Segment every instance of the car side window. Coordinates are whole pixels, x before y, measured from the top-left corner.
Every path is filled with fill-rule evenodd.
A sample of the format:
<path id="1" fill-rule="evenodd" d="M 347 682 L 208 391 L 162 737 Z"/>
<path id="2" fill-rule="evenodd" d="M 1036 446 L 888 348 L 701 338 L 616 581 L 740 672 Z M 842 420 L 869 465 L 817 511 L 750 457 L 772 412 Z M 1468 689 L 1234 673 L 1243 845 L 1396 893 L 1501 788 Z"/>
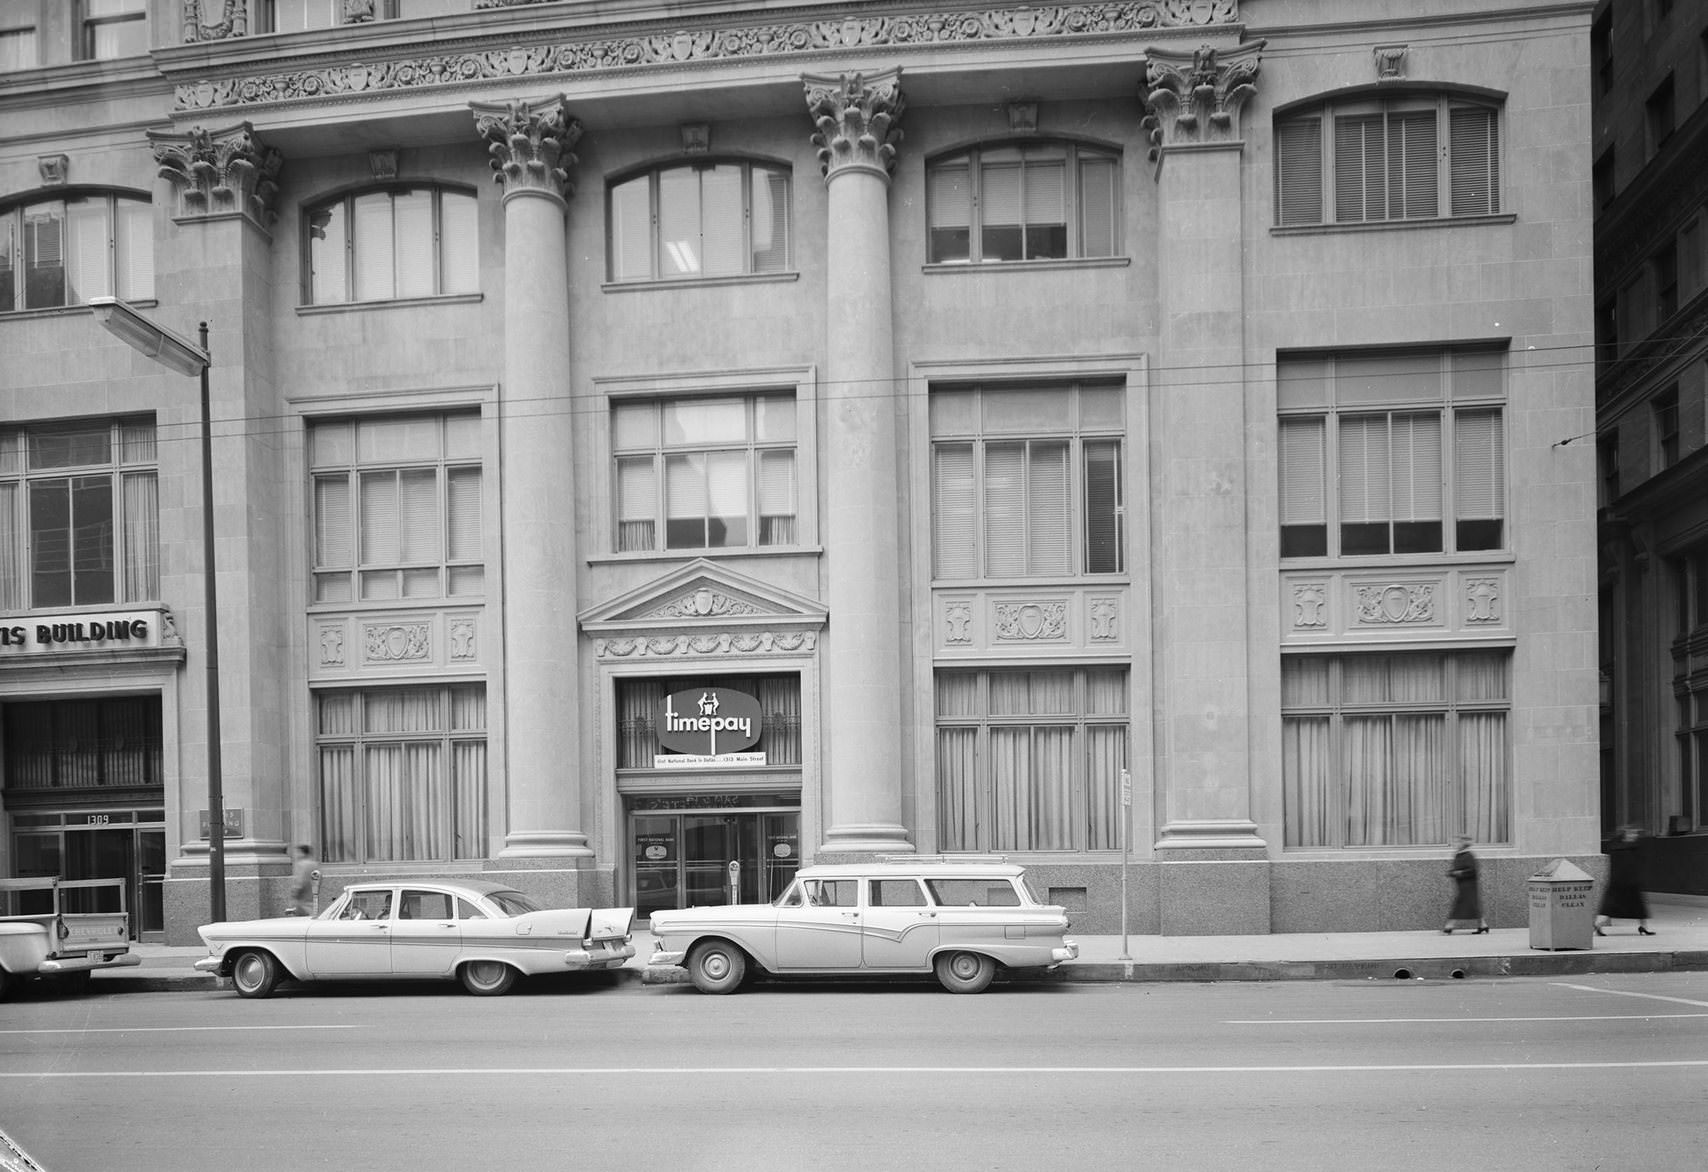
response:
<path id="1" fill-rule="evenodd" d="M 456 918 L 460 920 L 468 920 L 488 918 L 483 911 L 466 900 L 459 898 L 456 901 Z"/>
<path id="2" fill-rule="evenodd" d="M 399 905 L 398 919 L 446 920 L 451 918 L 451 898 L 447 893 L 405 889 L 402 893 Z"/>
<path id="3" fill-rule="evenodd" d="M 812 906 L 853 908 L 857 906 L 857 884 L 855 880 L 821 880 L 809 881 L 805 886 L 808 901 Z"/>
<path id="4" fill-rule="evenodd" d="M 947 906 L 1020 906 L 1021 900 L 1010 882 L 1000 879 L 975 878 L 929 879 L 927 885 L 938 903 Z"/>
<path id="5" fill-rule="evenodd" d="M 388 890 L 360 891 L 353 894 L 349 903 L 338 918 L 346 920 L 377 920 L 389 918 L 391 910 L 392 891 Z"/>
<path id="6" fill-rule="evenodd" d="M 918 881 L 911 879 L 876 879 L 870 881 L 868 896 L 869 905 L 873 907 L 907 907 L 926 906 L 928 902 Z"/>

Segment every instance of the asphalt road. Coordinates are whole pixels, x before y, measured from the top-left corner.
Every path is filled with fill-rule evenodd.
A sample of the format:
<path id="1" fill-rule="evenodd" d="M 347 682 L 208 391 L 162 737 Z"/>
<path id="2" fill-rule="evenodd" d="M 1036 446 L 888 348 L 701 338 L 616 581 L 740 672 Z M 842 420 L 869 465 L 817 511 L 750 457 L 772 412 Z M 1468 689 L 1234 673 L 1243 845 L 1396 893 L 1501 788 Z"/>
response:
<path id="1" fill-rule="evenodd" d="M 1000 987 L 980 996 L 953 996 L 926 985 L 760 987 L 719 999 L 678 987 L 615 986 L 576 980 L 482 1000 L 445 986 L 316 988 L 260 1002 L 201 992 L 26 999 L 0 1006 L 0 1127 L 48 1172 L 322 1169 L 405 1170 L 597 1167 L 638 1169 L 1142 1168 L 1191 1169 L 1699 1169 L 1708 1086 L 1708 980 L 1698 973 L 1484 981 Z"/>

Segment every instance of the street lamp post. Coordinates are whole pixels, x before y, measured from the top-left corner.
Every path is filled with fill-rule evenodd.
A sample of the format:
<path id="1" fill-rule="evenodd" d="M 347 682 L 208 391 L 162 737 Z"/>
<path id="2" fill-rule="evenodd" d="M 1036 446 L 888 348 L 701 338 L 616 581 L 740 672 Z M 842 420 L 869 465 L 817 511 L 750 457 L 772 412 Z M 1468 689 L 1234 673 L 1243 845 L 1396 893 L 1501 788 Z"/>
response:
<path id="1" fill-rule="evenodd" d="M 210 918 L 215 922 L 226 919 L 224 840 L 224 811 L 222 778 L 219 667 L 211 447 L 208 329 L 206 321 L 199 324 L 199 345 L 152 321 L 125 302 L 114 297 L 97 297 L 88 302 L 100 325 L 138 351 L 181 374 L 199 376 L 200 385 L 204 596 L 207 645 L 205 659 L 207 707 L 207 736 L 209 875 Z"/>

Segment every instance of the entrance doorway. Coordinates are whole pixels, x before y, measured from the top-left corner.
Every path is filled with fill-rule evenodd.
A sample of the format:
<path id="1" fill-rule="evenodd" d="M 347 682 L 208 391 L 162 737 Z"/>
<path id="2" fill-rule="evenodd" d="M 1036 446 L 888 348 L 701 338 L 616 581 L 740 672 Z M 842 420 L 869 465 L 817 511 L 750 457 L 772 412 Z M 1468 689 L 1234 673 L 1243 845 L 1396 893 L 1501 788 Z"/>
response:
<path id="1" fill-rule="evenodd" d="M 783 891 L 799 867 L 799 809 L 741 809 L 631 810 L 629 817 L 630 865 L 628 879 L 638 918 L 647 918 L 654 910 L 770 901 Z"/>
<path id="2" fill-rule="evenodd" d="M 58 877 L 69 880 L 124 879 L 124 904 L 133 940 L 159 939 L 164 934 L 163 893 L 166 865 L 165 834 L 161 810 L 18 814 L 13 817 L 14 873 L 19 877 Z M 64 891 L 64 908 L 75 912 L 120 911 L 117 891 L 110 888 Z"/>

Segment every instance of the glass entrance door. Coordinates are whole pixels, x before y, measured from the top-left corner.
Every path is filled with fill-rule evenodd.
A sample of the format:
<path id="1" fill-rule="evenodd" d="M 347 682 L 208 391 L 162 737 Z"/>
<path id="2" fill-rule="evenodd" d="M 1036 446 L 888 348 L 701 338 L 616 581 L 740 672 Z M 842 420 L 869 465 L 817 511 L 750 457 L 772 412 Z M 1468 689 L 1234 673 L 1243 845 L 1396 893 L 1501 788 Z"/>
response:
<path id="1" fill-rule="evenodd" d="M 638 917 L 649 917 L 652 911 L 684 907 L 769 902 L 785 888 L 798 867 L 799 811 L 699 810 L 692 812 L 638 812 L 630 815 L 631 887 Z"/>

